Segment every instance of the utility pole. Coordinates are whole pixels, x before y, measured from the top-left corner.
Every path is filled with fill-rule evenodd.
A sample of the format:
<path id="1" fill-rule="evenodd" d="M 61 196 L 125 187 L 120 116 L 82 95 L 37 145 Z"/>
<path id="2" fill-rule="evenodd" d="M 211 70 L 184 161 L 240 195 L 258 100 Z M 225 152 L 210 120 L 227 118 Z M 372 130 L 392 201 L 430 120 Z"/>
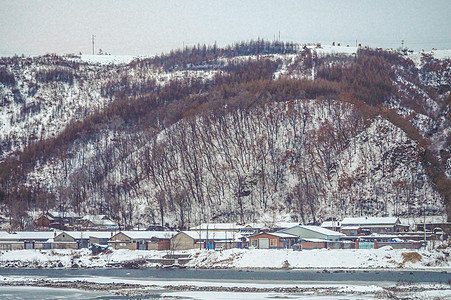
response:
<path id="1" fill-rule="evenodd" d="M 95 55 L 95 35 L 92 35 L 92 54 Z"/>
<path id="2" fill-rule="evenodd" d="M 404 50 L 404 40 L 402 40 L 402 50 Z"/>

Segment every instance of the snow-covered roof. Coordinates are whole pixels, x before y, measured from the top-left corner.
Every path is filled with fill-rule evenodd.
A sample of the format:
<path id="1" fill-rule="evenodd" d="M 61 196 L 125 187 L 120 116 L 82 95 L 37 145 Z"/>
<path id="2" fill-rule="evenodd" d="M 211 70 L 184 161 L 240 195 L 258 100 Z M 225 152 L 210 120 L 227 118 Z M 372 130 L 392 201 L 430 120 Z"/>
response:
<path id="1" fill-rule="evenodd" d="M 410 225 L 423 224 L 425 221 L 427 224 L 442 223 L 447 221 L 447 217 L 446 215 L 440 216 L 441 215 L 437 216 L 423 216 L 415 217 L 403 218 L 399 218 L 401 224 L 406 225 Z"/>
<path id="2" fill-rule="evenodd" d="M 343 236 L 345 235 L 339 232 L 330 230 L 319 226 L 309 225 L 298 225 L 299 227 L 312 231 L 325 235 L 332 236 Z"/>
<path id="3" fill-rule="evenodd" d="M 270 233 L 268 232 L 269 233 L 264 232 L 266 233 L 261 233 L 254 236 L 257 236 L 261 234 L 266 234 L 279 237 L 282 238 L 297 238 L 297 236 L 292 234 L 285 233 L 279 232 Z"/>
<path id="4" fill-rule="evenodd" d="M 245 226 L 234 223 L 203 223 L 203 224 L 193 227 L 190 228 L 191 231 L 196 230 L 239 230 L 245 228 Z"/>
<path id="5" fill-rule="evenodd" d="M 321 227 L 340 227 L 340 225 L 341 225 L 339 221 L 324 221 L 321 225 Z"/>
<path id="6" fill-rule="evenodd" d="M 342 229 L 340 230 L 357 230 L 361 228 L 360 226 L 345 226 L 340 228 Z"/>
<path id="7" fill-rule="evenodd" d="M 86 220 L 91 222 L 95 225 L 104 226 L 111 226 L 109 227 L 117 226 L 115 222 L 111 221 L 106 215 L 86 215 L 81 219 Z"/>
<path id="8" fill-rule="evenodd" d="M 111 238 L 114 234 L 114 232 L 108 231 L 64 231 L 64 233 L 66 233 L 75 239 L 87 239 L 91 237 L 100 238 Z"/>
<path id="9" fill-rule="evenodd" d="M 6 231 L 0 231 L 0 237 L 7 236 L 10 234 Z"/>
<path id="10" fill-rule="evenodd" d="M 208 236 L 206 231 L 183 231 L 181 232 L 189 236 L 195 240 L 237 240 L 237 241 L 243 237 L 240 233 L 223 231 L 216 231 L 208 232 Z"/>
<path id="11" fill-rule="evenodd" d="M 342 222 L 341 221 L 342 226 L 357 225 L 395 225 L 400 220 L 396 217 L 357 217 L 355 218 L 344 218 Z"/>
<path id="12" fill-rule="evenodd" d="M 120 232 L 124 234 L 132 239 L 149 239 L 149 240 L 153 238 L 166 239 L 171 238 L 179 232 L 171 231 L 122 231 Z"/>
<path id="13" fill-rule="evenodd" d="M 16 232 L 6 235 L 4 235 L 0 236 L 0 240 L 46 240 L 54 237 L 56 232 L 56 236 L 57 235 L 61 232 L 47 231 L 19 231 L 21 232 Z"/>
<path id="14" fill-rule="evenodd" d="M 58 217 L 63 218 L 63 217 L 72 218 L 80 218 L 80 215 L 77 214 L 73 212 L 64 212 L 52 211 L 48 211 L 48 215 L 49 214 L 54 217 Z"/>

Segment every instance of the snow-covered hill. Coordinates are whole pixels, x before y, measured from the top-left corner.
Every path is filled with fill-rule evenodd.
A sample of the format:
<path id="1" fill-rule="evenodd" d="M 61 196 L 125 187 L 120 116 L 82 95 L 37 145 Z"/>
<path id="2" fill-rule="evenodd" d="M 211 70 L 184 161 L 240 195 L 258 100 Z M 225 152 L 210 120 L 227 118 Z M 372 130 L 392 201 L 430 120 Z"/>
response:
<path id="1" fill-rule="evenodd" d="M 188 63 L 169 56 L 164 60 L 124 57 L 66 57 L 48 56 L 29 58 L 3 58 L 0 62 L 2 78 L 0 93 L 0 161 L 9 158 L 34 142 L 59 136 L 74 123 L 95 115 L 98 123 L 79 133 L 63 152 L 36 160 L 22 183 L 31 191 L 33 201 L 29 208 L 38 210 L 50 206 L 57 206 L 63 209 L 106 213 L 125 226 L 154 223 L 167 223 L 182 227 L 208 220 L 236 222 L 245 222 L 266 219 L 296 220 L 304 223 L 317 222 L 332 217 L 351 215 L 394 215 L 445 214 L 445 200 L 431 180 L 424 163 L 424 144 L 397 122 L 392 122 L 382 115 L 370 117 L 359 105 L 341 101 L 338 96 L 308 97 L 292 88 L 297 96 L 285 99 L 286 91 L 297 80 L 326 85 L 319 73 L 324 66 L 348 66 L 357 58 L 358 48 L 331 46 L 308 46 L 295 52 L 202 59 L 195 57 Z M 434 59 L 434 54 L 422 54 L 419 62 L 415 55 L 400 58 L 400 62 L 392 66 L 393 82 L 396 92 L 382 106 L 394 109 L 414 126 L 444 169 L 451 173 L 449 107 L 450 59 Z M 276 67 L 272 75 L 275 83 L 271 93 L 254 91 L 252 85 L 246 86 L 246 67 L 271 69 L 272 65 L 264 62 L 272 62 Z M 115 111 L 118 101 L 125 103 L 149 103 L 158 109 L 161 101 L 165 108 L 150 116 L 141 111 L 130 111 L 140 117 L 123 116 Z M 214 89 L 216 75 L 223 81 L 243 80 L 243 87 Z M 196 110 L 196 106 L 215 101 L 223 104 Z M 182 110 L 177 112 L 179 101 L 177 97 L 185 97 Z M 190 89 L 197 91 L 187 97 L 181 92 Z M 166 91 L 154 99 L 152 94 L 162 90 Z M 335 86 L 332 79 L 327 85 Z"/>

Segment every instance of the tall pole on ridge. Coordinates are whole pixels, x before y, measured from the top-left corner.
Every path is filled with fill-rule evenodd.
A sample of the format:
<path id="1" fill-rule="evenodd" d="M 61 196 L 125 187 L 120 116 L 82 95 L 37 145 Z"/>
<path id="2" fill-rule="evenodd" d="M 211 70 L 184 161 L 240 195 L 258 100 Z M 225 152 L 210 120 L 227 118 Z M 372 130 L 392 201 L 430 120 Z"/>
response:
<path id="1" fill-rule="evenodd" d="M 95 35 L 92 35 L 92 54 L 95 55 Z"/>

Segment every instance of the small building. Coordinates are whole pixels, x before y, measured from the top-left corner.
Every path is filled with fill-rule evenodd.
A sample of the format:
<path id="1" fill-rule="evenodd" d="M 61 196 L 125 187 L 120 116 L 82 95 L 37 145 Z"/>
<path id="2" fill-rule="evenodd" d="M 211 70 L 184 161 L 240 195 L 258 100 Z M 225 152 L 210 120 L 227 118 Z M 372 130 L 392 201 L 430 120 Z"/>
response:
<path id="1" fill-rule="evenodd" d="M 338 241 L 346 235 L 339 232 L 334 231 L 323 228 L 319 226 L 309 225 L 297 225 L 290 228 L 279 231 L 279 232 L 292 234 L 302 239 L 320 239 L 324 240 L 328 242 L 333 242 Z"/>
<path id="2" fill-rule="evenodd" d="M 55 221 L 55 219 L 49 215 L 47 214 L 42 214 L 36 221 L 36 226 L 41 227 L 43 227 L 50 228 L 51 224 L 53 224 Z"/>
<path id="3" fill-rule="evenodd" d="M 293 245 L 297 242 L 298 238 L 297 236 L 291 234 L 283 233 L 275 232 L 277 233 L 262 233 L 254 235 L 249 237 L 249 245 L 258 249 L 291 249 Z"/>
<path id="4" fill-rule="evenodd" d="M 52 228 L 64 230 L 72 227 L 78 224 L 81 218 L 78 214 L 71 212 L 65 212 L 49 211 L 44 213 L 35 221 L 37 226 L 42 227 Z"/>
<path id="5" fill-rule="evenodd" d="M 109 240 L 113 235 L 115 233 L 108 231 L 64 231 L 60 233 L 53 239 L 51 247 L 53 249 L 74 249 L 87 248 L 93 243 L 104 245 L 107 245 Z"/>
<path id="6" fill-rule="evenodd" d="M 80 247 L 79 243 L 76 240 L 72 235 L 68 233 L 63 231 L 54 238 L 52 239 L 51 244 L 51 249 L 79 249 Z"/>
<path id="7" fill-rule="evenodd" d="M 80 221 L 80 226 L 83 228 L 92 230 L 96 230 L 113 231 L 118 229 L 118 228 L 117 224 L 110 219 L 105 215 L 85 215 Z"/>
<path id="8" fill-rule="evenodd" d="M 183 231 L 176 234 L 171 240 L 171 249 L 174 250 L 202 249 L 215 249 L 221 247 L 222 249 L 241 248 L 245 242 L 246 238 L 242 235 L 240 233 L 227 231 Z"/>
<path id="9" fill-rule="evenodd" d="M 59 232 L 45 231 L 19 231 L 9 234 L 2 234 L 0 237 L 0 248 L 4 250 L 9 250 L 32 249 L 45 249 L 49 239 L 53 239 Z"/>
<path id="10" fill-rule="evenodd" d="M 112 248 L 117 249 L 144 250 L 169 250 L 171 243 L 171 238 L 178 233 L 177 232 L 171 231 L 122 231 L 114 235 L 113 235 L 108 243 Z"/>
<path id="11" fill-rule="evenodd" d="M 357 226 L 362 228 L 360 229 L 365 229 L 373 233 L 389 233 L 405 231 L 409 230 L 409 226 L 401 224 L 399 218 L 395 217 L 357 217 L 353 218 L 344 218 L 341 223 L 342 227 Z"/>

